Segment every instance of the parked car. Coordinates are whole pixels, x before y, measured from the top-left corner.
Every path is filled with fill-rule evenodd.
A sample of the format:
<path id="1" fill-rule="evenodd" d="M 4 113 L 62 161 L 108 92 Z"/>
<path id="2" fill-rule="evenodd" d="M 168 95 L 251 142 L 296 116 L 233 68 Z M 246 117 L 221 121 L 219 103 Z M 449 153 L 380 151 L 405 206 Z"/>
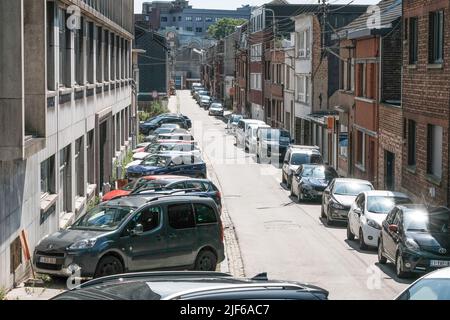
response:
<path id="1" fill-rule="evenodd" d="M 297 197 L 298 202 L 306 200 L 315 200 L 319 198 L 321 199 L 324 191 L 332 181 L 334 179 L 340 177 L 333 167 L 324 165 L 301 165 L 294 174 L 294 178 L 291 187 L 291 196 Z"/>
<path id="2" fill-rule="evenodd" d="M 184 131 L 183 129 L 179 129 L 174 132 L 170 133 L 162 133 L 157 135 L 157 136 L 152 137 L 148 137 L 144 138 L 147 139 L 153 144 L 157 142 L 157 141 L 166 140 L 188 141 L 194 141 L 194 139 L 192 135 L 189 131 Z"/>
<path id="3" fill-rule="evenodd" d="M 224 116 L 224 108 L 222 104 L 220 103 L 211 103 L 208 114 L 211 116 Z"/>
<path id="4" fill-rule="evenodd" d="M 143 160 L 141 164 L 127 168 L 127 177 L 130 179 L 136 179 L 143 176 L 154 175 L 171 174 L 187 176 L 199 178 L 206 178 L 207 174 L 206 165 L 200 156 L 192 154 L 168 153 L 163 153 L 161 154 L 153 155 Z"/>
<path id="5" fill-rule="evenodd" d="M 199 95 L 203 94 L 207 95 L 210 93 L 205 89 L 207 88 L 201 87 L 200 88 L 196 88 L 194 94 L 193 93 L 193 98 L 198 102 Z"/>
<path id="6" fill-rule="evenodd" d="M 395 298 L 395 300 L 421 300 L 442 301 L 446 301 L 450 300 L 450 268 L 442 268 L 444 269 L 439 269 L 432 272 L 423 276 L 417 280 Z"/>
<path id="7" fill-rule="evenodd" d="M 373 186 L 369 181 L 357 179 L 343 178 L 335 178 L 324 191 L 322 199 L 321 213 L 321 217 L 326 219 L 327 225 L 331 225 L 335 221 L 347 221 L 350 208 L 356 198 L 361 192 L 374 190 Z"/>
<path id="8" fill-rule="evenodd" d="M 158 143 L 153 144 L 146 148 L 145 148 L 143 152 L 138 152 L 133 154 L 133 160 L 143 160 L 152 154 L 157 154 L 157 153 L 174 151 L 181 152 L 191 152 L 200 154 L 200 150 L 197 145 L 188 141 L 183 141 L 179 142 L 175 140 L 171 141 Z"/>
<path id="9" fill-rule="evenodd" d="M 259 162 L 266 159 L 275 158 L 280 162 L 282 162 L 286 154 L 288 148 L 292 141 L 291 137 L 289 132 L 283 129 L 276 129 L 264 127 L 259 127 L 256 133 L 256 142 L 255 151 L 257 159 L 257 162 Z"/>
<path id="10" fill-rule="evenodd" d="M 200 106 L 206 110 L 208 110 L 209 107 L 211 103 L 211 97 L 207 95 L 203 95 L 201 96 L 200 97 L 200 101 L 199 99 Z"/>
<path id="11" fill-rule="evenodd" d="M 72 274 L 71 269 L 76 265 L 81 268 L 81 277 L 101 277 L 121 273 L 166 268 L 187 268 L 205 271 L 215 271 L 217 263 L 224 261 L 223 229 L 219 211 L 214 201 L 206 197 L 184 195 L 180 196 L 166 196 L 154 195 L 147 198 L 141 196 L 116 199 L 99 205 L 82 216 L 68 229 L 59 231 L 40 241 L 35 250 L 33 258 L 35 269 L 38 273 L 68 276 Z"/>
<path id="12" fill-rule="evenodd" d="M 199 91 L 200 89 L 204 89 L 203 85 L 200 83 L 193 83 L 191 87 L 191 94 L 193 95 L 197 88 Z"/>
<path id="13" fill-rule="evenodd" d="M 164 124 L 171 123 L 179 124 L 181 128 L 187 129 L 188 127 L 185 119 L 183 116 L 175 115 L 163 115 L 165 116 L 158 117 L 150 121 L 145 122 L 140 124 L 140 132 L 143 134 L 147 135 L 151 132 L 159 128 L 160 126 Z"/>
<path id="14" fill-rule="evenodd" d="M 450 210 L 444 207 L 428 208 L 422 205 L 414 205 L 397 205 L 390 211 L 387 217 L 382 224 L 381 235 L 378 246 L 378 259 L 379 263 L 384 264 L 389 260 L 395 264 L 396 275 L 400 278 L 410 277 L 414 273 L 425 273 L 436 269 L 450 266 Z"/>
<path id="15" fill-rule="evenodd" d="M 185 129 L 179 129 L 172 127 L 173 128 L 167 127 L 161 127 L 154 130 L 152 130 L 144 139 L 145 142 L 150 142 L 155 140 L 160 134 L 173 133 L 180 133 L 187 132 L 187 130 Z"/>
<path id="16" fill-rule="evenodd" d="M 290 145 L 287 150 L 283 161 L 282 170 L 282 183 L 285 183 L 288 189 L 290 189 L 292 183 L 294 172 L 296 172 L 299 166 L 305 164 L 323 164 L 323 160 L 320 152 L 318 147 L 310 146 L 304 146 Z"/>
<path id="17" fill-rule="evenodd" d="M 354 240 L 355 236 L 358 236 L 360 249 L 365 250 L 370 246 L 376 248 L 378 245 L 382 222 L 386 219 L 387 215 L 395 205 L 412 203 L 412 200 L 405 194 L 398 192 L 372 190 L 363 192 L 358 195 L 351 207 L 348 214 L 347 235 L 347 240 Z"/>
<path id="18" fill-rule="evenodd" d="M 198 104 L 200 105 L 201 97 L 204 96 L 209 96 L 209 91 L 205 90 L 201 90 L 199 91 L 195 94 L 195 98 Z"/>
<path id="19" fill-rule="evenodd" d="M 191 179 L 188 177 L 183 176 L 167 175 L 156 175 L 152 176 L 146 176 L 133 181 L 129 183 L 121 189 L 113 190 L 105 194 L 102 198 L 102 202 L 113 200 L 113 199 L 129 195 L 132 191 L 142 187 L 150 188 L 151 187 L 155 188 L 159 188 L 164 186 L 174 181 L 177 181 L 183 179 Z"/>
<path id="20" fill-rule="evenodd" d="M 142 142 L 144 143 L 139 143 L 136 147 L 136 149 L 132 150 L 133 153 L 140 152 L 141 152 L 152 143 L 148 142 Z"/>
<path id="21" fill-rule="evenodd" d="M 244 150 L 249 152 L 252 153 L 256 152 L 257 138 L 257 131 L 260 129 L 269 129 L 270 127 L 269 125 L 265 124 L 249 124 L 248 129 L 245 134 Z"/>
<path id="22" fill-rule="evenodd" d="M 250 278 L 237 278 L 225 273 L 213 272 L 182 272 L 167 271 L 163 272 L 143 272 L 131 274 L 123 274 L 95 279 L 84 283 L 51 299 L 56 300 L 175 300 L 285 300 L 327 300 L 329 292 L 316 286 L 290 281 L 281 281 L 269 280 L 266 273 Z"/>
<path id="23" fill-rule="evenodd" d="M 236 130 L 236 145 L 239 146 L 244 146 L 245 142 L 245 138 L 248 127 L 251 124 L 258 124 L 263 125 L 267 124 L 264 121 L 252 119 L 240 119 L 238 123 Z"/>
<path id="24" fill-rule="evenodd" d="M 221 193 L 214 183 L 207 179 L 197 179 L 186 177 L 179 177 L 175 179 L 172 179 L 163 185 L 161 182 L 159 186 L 152 184 L 148 183 L 134 189 L 130 194 L 135 195 L 139 194 L 144 195 L 149 192 L 152 193 L 155 189 L 172 190 L 197 190 L 198 194 L 194 192 L 192 195 L 203 195 L 209 197 L 215 201 L 221 213 L 222 205 Z M 161 180 L 165 182 L 167 180 Z"/>
<path id="25" fill-rule="evenodd" d="M 236 128 L 238 124 L 239 120 L 243 119 L 243 115 L 237 114 L 231 114 L 229 118 L 228 119 L 227 125 L 226 129 L 230 130 L 233 133 L 235 133 Z"/>

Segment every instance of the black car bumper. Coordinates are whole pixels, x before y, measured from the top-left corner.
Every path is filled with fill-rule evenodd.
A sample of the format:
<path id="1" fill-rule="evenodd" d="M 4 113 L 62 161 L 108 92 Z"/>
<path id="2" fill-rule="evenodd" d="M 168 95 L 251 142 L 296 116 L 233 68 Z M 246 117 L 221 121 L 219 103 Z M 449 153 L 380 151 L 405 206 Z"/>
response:
<path id="1" fill-rule="evenodd" d="M 331 206 L 329 208 L 329 218 L 334 221 L 348 221 L 348 215 L 350 208 L 351 207 L 344 207 L 343 209 L 339 208 L 335 208 Z"/>
<path id="2" fill-rule="evenodd" d="M 408 272 L 417 273 L 426 273 L 442 268 L 450 266 L 450 256 L 442 256 L 431 254 L 421 254 L 411 251 L 407 250 L 407 251 L 402 252 L 404 270 Z"/>
<path id="3" fill-rule="evenodd" d="M 33 264 L 35 271 L 39 273 L 59 276 L 66 277 L 70 277 L 73 273 L 74 267 L 79 267 L 81 272 L 80 277 L 86 278 L 94 276 L 98 260 L 98 256 L 94 253 L 89 251 L 69 252 L 59 251 L 61 252 L 50 252 L 35 250 L 33 258 Z"/>

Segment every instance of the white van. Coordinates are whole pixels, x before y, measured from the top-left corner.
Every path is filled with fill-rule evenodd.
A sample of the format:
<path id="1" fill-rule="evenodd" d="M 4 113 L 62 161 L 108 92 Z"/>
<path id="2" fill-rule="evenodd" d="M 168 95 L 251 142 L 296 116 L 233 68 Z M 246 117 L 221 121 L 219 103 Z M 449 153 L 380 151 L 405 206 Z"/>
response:
<path id="1" fill-rule="evenodd" d="M 250 124 L 256 124 L 263 125 L 267 124 L 264 121 L 252 119 L 240 119 L 238 123 L 236 131 L 236 145 L 239 146 L 245 146 L 245 141 L 246 133 Z"/>
<path id="2" fill-rule="evenodd" d="M 252 153 L 256 152 L 257 140 L 257 133 L 259 128 L 271 128 L 269 125 L 265 124 L 249 124 L 247 132 L 246 130 L 245 139 L 245 143 L 244 150 L 249 152 Z"/>

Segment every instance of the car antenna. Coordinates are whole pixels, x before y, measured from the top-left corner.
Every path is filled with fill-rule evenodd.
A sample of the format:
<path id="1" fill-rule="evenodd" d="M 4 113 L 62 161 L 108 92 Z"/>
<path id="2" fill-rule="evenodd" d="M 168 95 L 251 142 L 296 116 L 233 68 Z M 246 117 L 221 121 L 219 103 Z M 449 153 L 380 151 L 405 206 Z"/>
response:
<path id="1" fill-rule="evenodd" d="M 267 281 L 268 281 L 268 279 L 267 272 L 263 272 L 263 273 L 258 274 L 251 279 L 252 280 Z"/>

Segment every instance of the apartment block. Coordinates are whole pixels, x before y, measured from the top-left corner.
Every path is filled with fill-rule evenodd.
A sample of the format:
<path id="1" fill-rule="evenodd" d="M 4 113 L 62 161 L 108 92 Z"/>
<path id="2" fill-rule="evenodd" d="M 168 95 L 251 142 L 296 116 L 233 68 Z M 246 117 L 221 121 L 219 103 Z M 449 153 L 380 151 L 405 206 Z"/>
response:
<path id="1" fill-rule="evenodd" d="M 0 128 L 0 231 L 0 287 L 10 288 L 26 276 L 28 269 L 22 248 L 23 243 L 19 237 L 23 230 L 26 234 L 30 251 L 46 235 L 65 227 L 86 210 L 89 200 L 102 191 L 104 184 L 112 181 L 114 161 L 121 158 L 130 145 L 131 135 L 136 129 L 132 120 L 137 115 L 132 108 L 132 78 L 131 61 L 133 34 L 133 0 L 118 0 L 114 2 L 103 0 L 48 1 L 44 0 L 2 0 L 0 4 Z"/>

